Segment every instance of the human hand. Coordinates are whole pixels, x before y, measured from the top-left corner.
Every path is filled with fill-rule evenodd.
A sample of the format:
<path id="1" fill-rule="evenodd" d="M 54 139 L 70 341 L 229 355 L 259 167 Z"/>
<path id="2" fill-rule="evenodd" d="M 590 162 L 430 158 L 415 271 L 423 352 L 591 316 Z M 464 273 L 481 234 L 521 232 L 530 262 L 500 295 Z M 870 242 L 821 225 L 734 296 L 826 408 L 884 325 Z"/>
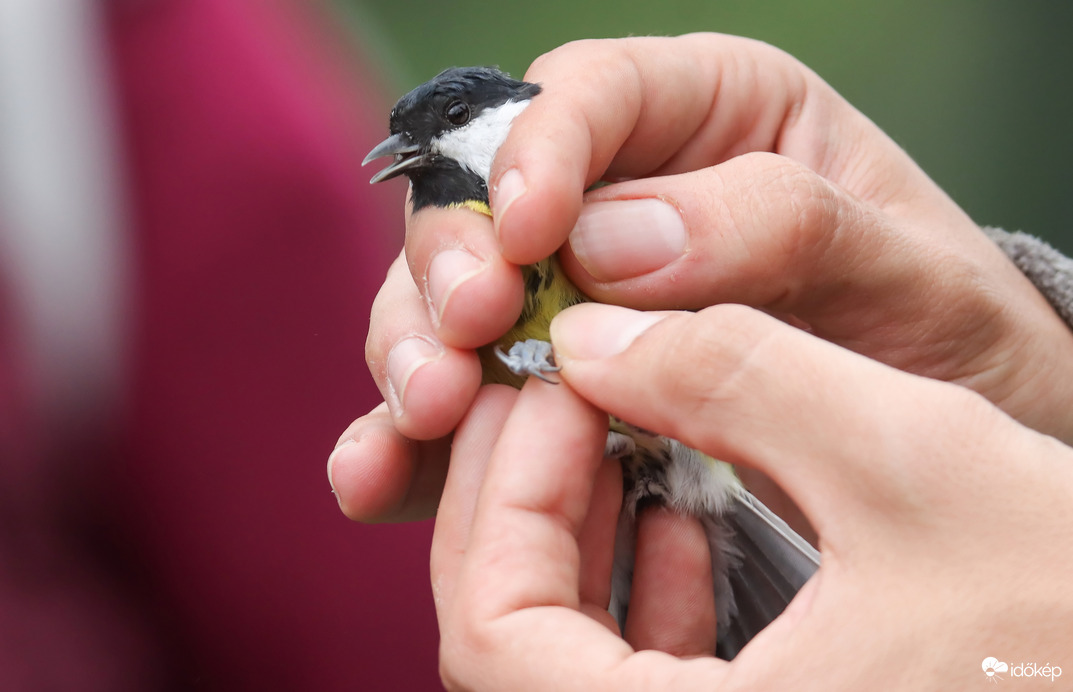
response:
<path id="1" fill-rule="evenodd" d="M 449 689 L 573 690 L 690 689 L 961 689 L 984 682 L 981 661 L 988 657 L 1062 665 L 1063 648 L 1073 635 L 1073 594 L 1068 587 L 1073 538 L 1073 451 L 1017 423 L 968 389 L 898 372 L 740 306 L 717 306 L 698 313 L 645 314 L 611 306 L 585 305 L 568 310 L 552 325 L 566 387 L 529 382 L 519 395 L 505 389 L 485 390 L 458 430 L 433 544 L 432 578 L 441 630 L 441 670 Z M 738 465 L 757 465 L 787 489 L 819 530 L 824 563 L 787 609 L 730 663 L 708 657 L 678 658 L 617 637 L 605 610 L 613 529 L 615 466 L 599 460 L 606 423 L 602 409 Z M 705 604 L 685 610 L 690 581 L 711 587 L 699 572 L 707 556 L 690 561 L 686 548 L 677 583 L 633 594 L 653 611 L 676 607 L 690 616 L 661 623 L 668 651 L 689 655 L 690 626 L 711 615 Z"/>
<path id="2" fill-rule="evenodd" d="M 518 119 L 492 168 L 494 222 L 466 210 L 425 209 L 409 218 L 405 253 L 392 269 L 374 307 L 366 358 L 392 414 L 387 428 L 384 409 L 355 423 L 341 438 L 361 440 L 336 453 L 334 469 L 373 461 L 363 446 L 406 450 L 402 457 L 379 457 L 362 475 L 385 483 L 364 490 L 380 504 L 426 513 L 436 506 L 436 483 L 427 497 L 409 484 L 415 477 L 442 479 L 446 462 L 442 443 L 431 456 L 392 436 L 432 441 L 451 432 L 472 400 L 481 376 L 473 348 L 500 335 L 516 318 L 523 294 L 517 267 L 562 248 L 561 258 L 574 283 L 596 300 L 646 309 L 690 308 L 732 302 L 761 307 L 840 345 L 901 369 L 973 388 L 1031 427 L 1072 441 L 1073 336 L 1043 299 L 964 213 L 884 134 L 798 61 L 764 44 L 724 35 L 569 43 L 534 62 L 525 79 L 542 83 L 545 90 Z M 402 516 L 356 500 L 343 509 L 358 519 L 388 519 Z M 581 191 L 598 179 L 626 180 L 584 195 Z M 342 496 L 349 496 L 346 476 L 332 481 Z"/>

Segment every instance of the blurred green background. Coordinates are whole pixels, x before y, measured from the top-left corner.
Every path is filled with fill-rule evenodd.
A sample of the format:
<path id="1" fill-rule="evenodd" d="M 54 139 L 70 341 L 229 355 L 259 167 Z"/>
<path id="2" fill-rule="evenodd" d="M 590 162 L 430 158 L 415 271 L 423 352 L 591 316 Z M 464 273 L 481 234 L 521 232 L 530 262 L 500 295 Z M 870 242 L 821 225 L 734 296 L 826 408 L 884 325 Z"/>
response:
<path id="1" fill-rule="evenodd" d="M 709 29 L 764 40 L 786 50 L 810 66 L 895 139 L 978 223 L 1023 230 L 1046 238 L 1068 254 L 1073 254 L 1073 175 L 1073 133 L 1068 125 L 1073 107 L 1073 41 L 1073 3 L 1069 0 L 905 0 L 895 3 L 837 0 L 748 2 L 744 0 L 666 0 L 646 3 L 564 0 L 486 3 L 479 0 L 334 0 L 351 16 L 351 25 L 378 58 L 387 82 L 396 86 L 392 98 L 451 65 L 494 64 L 520 77 L 534 57 L 572 39 L 656 34 L 669 35 Z"/>

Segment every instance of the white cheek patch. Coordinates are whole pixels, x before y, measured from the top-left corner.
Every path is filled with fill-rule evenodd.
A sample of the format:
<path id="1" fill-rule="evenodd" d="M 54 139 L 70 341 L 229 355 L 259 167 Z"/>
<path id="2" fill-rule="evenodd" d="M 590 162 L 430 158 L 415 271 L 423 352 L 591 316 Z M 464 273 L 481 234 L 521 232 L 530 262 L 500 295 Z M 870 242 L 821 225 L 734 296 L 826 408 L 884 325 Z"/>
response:
<path id="1" fill-rule="evenodd" d="M 500 106 L 484 110 L 480 115 L 464 126 L 443 135 L 433 142 L 432 147 L 433 151 L 456 161 L 465 168 L 480 176 L 484 181 L 488 181 L 492 160 L 508 134 L 512 121 L 530 104 L 529 100 L 523 101 L 509 101 Z"/>

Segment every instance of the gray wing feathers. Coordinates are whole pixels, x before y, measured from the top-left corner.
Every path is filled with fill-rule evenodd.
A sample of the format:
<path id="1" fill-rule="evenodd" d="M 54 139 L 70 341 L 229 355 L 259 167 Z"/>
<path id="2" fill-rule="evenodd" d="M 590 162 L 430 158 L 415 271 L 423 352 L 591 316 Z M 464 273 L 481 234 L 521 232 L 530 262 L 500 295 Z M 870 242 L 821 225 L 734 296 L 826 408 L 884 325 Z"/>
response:
<path id="1" fill-rule="evenodd" d="M 718 656 L 728 659 L 733 658 L 749 640 L 780 614 L 821 563 L 819 552 L 751 494 L 742 489 L 736 495 L 732 509 L 724 518 L 735 533 L 734 544 L 741 553 L 741 561 L 732 567 L 729 575 L 736 613 L 719 642 Z"/>

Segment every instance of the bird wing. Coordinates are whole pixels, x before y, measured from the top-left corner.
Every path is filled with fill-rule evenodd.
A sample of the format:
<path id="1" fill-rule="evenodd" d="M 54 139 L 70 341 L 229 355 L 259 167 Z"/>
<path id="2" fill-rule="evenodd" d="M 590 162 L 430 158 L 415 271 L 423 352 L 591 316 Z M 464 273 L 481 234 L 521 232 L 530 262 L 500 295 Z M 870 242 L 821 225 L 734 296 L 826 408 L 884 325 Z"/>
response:
<path id="1" fill-rule="evenodd" d="M 741 551 L 741 561 L 731 566 L 729 575 L 736 613 L 719 642 L 718 655 L 728 660 L 734 657 L 748 641 L 781 613 L 804 584 L 820 566 L 820 553 L 753 495 L 742 488 L 736 492 L 731 509 L 724 518 L 735 535 L 735 547 Z"/>

